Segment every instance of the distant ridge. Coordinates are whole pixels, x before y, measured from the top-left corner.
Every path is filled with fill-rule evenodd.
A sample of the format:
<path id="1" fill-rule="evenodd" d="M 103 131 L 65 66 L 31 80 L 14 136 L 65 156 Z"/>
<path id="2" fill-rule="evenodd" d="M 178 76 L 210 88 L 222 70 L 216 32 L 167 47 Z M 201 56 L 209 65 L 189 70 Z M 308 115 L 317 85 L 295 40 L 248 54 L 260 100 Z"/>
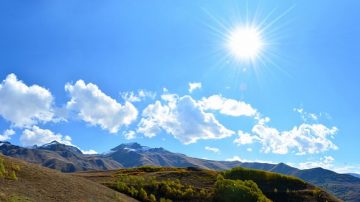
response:
<path id="1" fill-rule="evenodd" d="M 351 175 L 355 177 L 360 178 L 360 174 L 354 173 L 348 173 L 346 174 Z"/>
<path id="2" fill-rule="evenodd" d="M 46 167 L 62 171 L 63 172 L 71 172 L 91 170 L 102 170 L 115 169 L 123 166 L 117 162 L 110 159 L 107 159 L 101 156 L 91 155 L 84 155 L 77 147 L 62 144 L 53 140 L 53 142 L 40 146 L 35 146 L 31 148 L 27 148 L 14 145 L 8 142 L 0 142 L 0 152 L 4 155 L 9 156 L 27 161 L 33 163 L 39 164 Z"/>
<path id="3" fill-rule="evenodd" d="M 31 148 L 26 148 L 13 145 L 8 142 L 0 142 L 0 153 L 9 156 L 22 159 L 27 161 L 65 172 L 73 172 L 91 170 L 111 170 L 111 169 L 135 167 L 146 165 L 177 167 L 197 167 L 206 169 L 221 170 L 229 169 L 237 166 L 268 171 L 295 176 L 327 190 L 339 198 L 345 201 L 360 201 L 360 178 L 347 174 L 339 174 L 335 172 L 321 168 L 317 168 L 301 170 L 290 166 L 283 163 L 275 164 L 251 162 L 227 161 L 220 161 L 208 160 L 190 157 L 183 154 L 170 152 L 162 148 L 152 148 L 141 145 L 135 142 L 133 143 L 122 144 L 112 149 L 108 153 L 95 155 L 88 155 L 84 154 L 77 148 L 54 141 L 48 144 Z"/>

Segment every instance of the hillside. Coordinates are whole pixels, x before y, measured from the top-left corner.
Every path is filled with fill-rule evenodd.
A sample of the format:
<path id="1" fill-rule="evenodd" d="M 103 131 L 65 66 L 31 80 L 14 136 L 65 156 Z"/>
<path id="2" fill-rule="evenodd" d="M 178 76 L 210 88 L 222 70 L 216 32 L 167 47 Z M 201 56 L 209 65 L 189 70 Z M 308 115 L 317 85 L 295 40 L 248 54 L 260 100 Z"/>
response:
<path id="1" fill-rule="evenodd" d="M 0 155 L 0 171 L 2 166 L 4 167 L 6 173 L 13 173 L 16 175 L 8 174 L 2 177 L 0 176 L 0 201 L 31 201 L 36 202 L 59 201 L 107 201 L 111 202 L 116 201 L 137 201 L 129 197 L 114 191 L 97 183 L 78 177 L 66 174 L 16 159 Z"/>
<path id="2" fill-rule="evenodd" d="M 317 168 L 302 170 L 289 166 L 283 163 L 274 164 L 251 162 L 227 161 L 220 161 L 208 160 L 190 157 L 183 154 L 170 152 L 162 148 L 151 148 L 135 143 L 122 144 L 112 149 L 108 153 L 96 155 L 87 155 L 82 153 L 77 148 L 55 142 L 38 147 L 26 148 L 13 145 L 7 142 L 4 142 L 0 144 L 0 153 L 21 159 L 65 172 L 71 172 L 95 170 L 108 170 L 122 168 L 129 168 L 147 165 L 156 166 L 181 167 L 195 167 L 214 170 L 227 170 L 238 166 L 255 169 L 274 172 L 298 177 L 310 183 L 320 187 L 326 190 L 342 200 L 353 202 L 360 201 L 360 178 L 355 177 L 347 174 L 339 174 L 329 170 Z"/>
<path id="3" fill-rule="evenodd" d="M 73 175 L 83 177 L 105 185 L 145 201 L 152 201 L 150 200 L 145 200 L 139 195 L 140 191 L 144 192 L 148 199 L 151 194 L 157 199 L 161 198 L 176 201 L 232 201 L 236 200 L 245 201 L 306 201 L 310 202 L 321 201 L 335 202 L 339 200 L 322 190 L 297 178 L 259 170 L 249 169 L 238 167 L 224 172 L 202 169 L 191 167 L 185 168 L 163 167 L 152 167 L 146 166 L 142 167 L 116 170 L 112 171 L 97 171 L 74 173 Z"/>

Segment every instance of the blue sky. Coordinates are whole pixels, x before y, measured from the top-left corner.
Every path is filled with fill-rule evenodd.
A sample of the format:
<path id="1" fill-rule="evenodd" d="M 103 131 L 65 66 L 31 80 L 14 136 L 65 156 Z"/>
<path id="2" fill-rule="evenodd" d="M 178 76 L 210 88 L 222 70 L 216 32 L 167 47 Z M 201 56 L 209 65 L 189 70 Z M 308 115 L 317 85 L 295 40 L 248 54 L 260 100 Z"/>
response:
<path id="1" fill-rule="evenodd" d="M 360 162 L 357 155 L 360 151 L 360 143 L 358 135 L 360 93 L 357 89 L 360 84 L 359 76 L 360 30 L 358 23 L 360 5 L 358 1 L 203 1 L 155 1 L 138 3 L 129 1 L 4 1 L 0 3 L 0 111 L 0 139 L 24 146 L 43 143 L 53 139 L 75 145 L 85 151 L 105 152 L 121 143 L 135 141 L 151 147 L 159 147 L 197 157 L 220 160 L 239 159 L 243 161 L 285 162 L 300 168 L 320 166 L 342 172 L 360 172 Z M 260 34 L 264 44 L 260 54 L 251 62 L 234 57 L 227 45 L 232 30 L 247 24 L 262 30 Z M 189 83 L 193 83 L 194 90 L 189 93 Z"/>

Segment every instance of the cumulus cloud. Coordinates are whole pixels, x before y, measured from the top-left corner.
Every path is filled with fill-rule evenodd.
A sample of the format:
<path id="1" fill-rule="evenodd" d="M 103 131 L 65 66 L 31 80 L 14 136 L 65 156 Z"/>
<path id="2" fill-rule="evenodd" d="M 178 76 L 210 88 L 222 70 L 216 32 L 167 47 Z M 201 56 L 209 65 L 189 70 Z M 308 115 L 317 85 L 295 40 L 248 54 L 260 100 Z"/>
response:
<path id="1" fill-rule="evenodd" d="M 338 130 L 336 127 L 329 128 L 321 124 L 308 124 L 304 123 L 299 126 L 295 126 L 292 130 L 286 131 L 278 131 L 277 129 L 269 127 L 264 125 L 258 124 L 253 127 L 252 131 L 255 135 L 255 137 L 262 145 L 262 151 L 266 153 L 272 152 L 278 154 L 286 154 L 293 148 L 297 155 L 312 154 L 323 152 L 330 150 L 335 150 L 339 148 L 331 141 L 334 137 Z"/>
<path id="2" fill-rule="evenodd" d="M 205 149 L 205 150 L 215 153 L 219 153 L 220 151 L 220 149 L 215 147 L 206 146 Z"/>
<path id="3" fill-rule="evenodd" d="M 349 164 L 341 165 L 336 165 L 335 160 L 335 158 L 331 156 L 323 156 L 318 160 L 312 161 L 308 161 L 297 163 L 289 163 L 289 164 L 299 168 L 302 169 L 308 169 L 315 168 L 319 167 L 327 169 L 332 170 L 339 173 L 360 173 L 360 165 L 347 165 Z"/>
<path id="4" fill-rule="evenodd" d="M 256 109 L 255 109 L 249 104 L 245 103 L 245 102 L 232 99 L 226 98 L 221 95 L 213 95 L 211 96 L 206 98 L 202 98 L 200 102 L 200 104 L 204 110 L 216 110 L 225 115 L 238 117 L 241 116 L 255 117 L 259 116 Z"/>
<path id="5" fill-rule="evenodd" d="M 153 99 L 155 99 L 156 95 L 156 93 L 151 91 L 140 89 L 142 90 L 138 90 L 137 93 L 133 91 L 125 92 L 120 93 L 121 97 L 126 101 L 131 102 L 140 102 L 148 98 Z"/>
<path id="6" fill-rule="evenodd" d="M 320 158 L 320 161 L 313 161 L 303 162 L 298 164 L 300 169 L 308 169 L 312 168 L 321 167 L 327 169 L 333 169 L 334 165 L 333 164 L 335 160 L 332 156 L 325 156 Z"/>
<path id="7" fill-rule="evenodd" d="M 15 74 L 10 74 L 6 78 L 0 85 L 0 101 L 1 105 L 0 110 L 0 115 L 5 119 L 9 121 L 16 127 L 29 127 L 38 123 L 39 122 L 47 122 L 53 119 L 54 115 L 52 107 L 53 103 L 53 97 L 49 90 L 46 89 L 37 85 L 28 86 L 20 80 L 18 80 Z"/>
<path id="8" fill-rule="evenodd" d="M 202 87 L 202 83 L 198 82 L 190 82 L 189 85 L 189 90 L 188 88 L 189 93 L 191 93 L 195 90 L 197 89 L 201 89 Z"/>
<path id="9" fill-rule="evenodd" d="M 124 131 L 123 134 L 125 138 L 125 139 L 129 140 L 137 138 L 136 137 L 136 132 L 132 130 L 128 131 Z"/>
<path id="10" fill-rule="evenodd" d="M 111 133 L 117 133 L 121 126 L 128 125 L 132 123 L 137 117 L 138 111 L 130 102 L 126 101 L 124 105 L 122 105 L 112 98 L 105 94 L 94 84 L 90 83 L 86 84 L 83 80 L 79 80 L 73 85 L 69 83 L 65 85 L 65 90 L 71 95 L 71 100 L 67 102 L 67 109 L 75 111 L 82 120 L 93 125 L 99 125 L 102 129 L 107 130 Z"/>
<path id="11" fill-rule="evenodd" d="M 60 134 L 56 134 L 50 130 L 46 129 L 42 129 L 37 126 L 32 126 L 32 128 L 24 130 L 20 138 L 20 140 L 21 144 L 25 146 L 42 145 L 54 141 L 68 145 L 72 145 L 71 140 L 72 140 L 70 136 L 64 136 Z"/>
<path id="12" fill-rule="evenodd" d="M 227 160 L 225 161 L 240 161 L 241 163 L 242 159 L 238 156 L 234 156 L 230 158 L 225 159 Z"/>
<path id="13" fill-rule="evenodd" d="M 234 142 L 235 143 L 239 145 L 251 144 L 258 138 L 255 136 L 251 135 L 248 133 L 244 132 L 240 130 L 238 132 L 238 138 L 235 139 Z"/>
<path id="14" fill-rule="evenodd" d="M 15 131 L 11 129 L 8 129 L 4 131 L 3 134 L 0 134 L 0 141 L 6 141 L 11 139 L 11 135 L 12 137 L 15 133 Z"/>
<path id="15" fill-rule="evenodd" d="M 219 139 L 231 136 L 234 132 L 226 128 L 221 124 L 219 122 L 212 113 L 205 112 L 202 108 L 192 97 L 188 96 L 180 97 L 174 94 L 165 94 L 161 96 L 165 103 L 163 104 L 159 101 L 157 101 L 153 104 L 148 105 L 143 111 L 141 120 L 138 126 L 138 131 L 148 137 L 152 137 L 159 133 L 162 130 L 172 135 L 185 144 L 194 143 L 202 139 Z"/>

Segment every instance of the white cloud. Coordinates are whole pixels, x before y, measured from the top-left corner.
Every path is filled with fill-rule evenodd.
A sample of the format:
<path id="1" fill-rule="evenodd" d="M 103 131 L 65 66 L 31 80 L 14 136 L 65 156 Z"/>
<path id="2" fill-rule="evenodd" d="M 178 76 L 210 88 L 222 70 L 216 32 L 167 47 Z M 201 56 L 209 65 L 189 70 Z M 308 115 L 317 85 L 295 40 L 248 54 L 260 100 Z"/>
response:
<path id="1" fill-rule="evenodd" d="M 360 165 L 344 165 L 340 166 L 334 166 L 330 169 L 338 173 L 355 173 L 360 174 Z"/>
<path id="2" fill-rule="evenodd" d="M 323 152 L 330 150 L 335 150 L 339 148 L 333 143 L 331 139 L 333 139 L 338 130 L 336 127 L 329 128 L 321 124 L 306 124 L 304 123 L 297 127 L 295 126 L 292 130 L 286 131 L 278 131 L 277 129 L 269 127 L 264 125 L 258 124 L 253 127 L 252 131 L 255 135 L 255 137 L 262 145 L 262 151 L 266 153 L 272 152 L 278 154 L 286 154 L 293 148 L 297 155 L 312 154 Z"/>
<path id="3" fill-rule="evenodd" d="M 165 104 L 163 104 L 159 101 L 157 101 L 153 104 L 148 105 L 143 111 L 141 120 L 138 126 L 138 131 L 148 137 L 152 137 L 159 133 L 162 130 L 172 135 L 185 144 L 194 143 L 201 139 L 219 139 L 231 136 L 234 132 L 226 128 L 216 119 L 212 113 L 204 112 L 200 106 L 192 97 L 188 96 L 180 97 L 174 94 L 166 94 L 161 96 Z"/>
<path id="4" fill-rule="evenodd" d="M 308 169 L 320 167 L 326 169 L 332 170 L 338 173 L 360 173 L 360 165 L 346 165 L 348 164 L 342 165 L 340 166 L 335 164 L 335 159 L 331 156 L 323 156 L 317 161 L 308 161 L 300 163 L 291 163 L 292 165 L 301 169 Z"/>
<path id="5" fill-rule="evenodd" d="M 261 160 L 251 160 L 243 159 L 239 156 L 236 155 L 230 158 L 228 158 L 224 161 L 238 161 L 243 163 L 247 162 L 251 162 L 264 163 L 273 164 L 275 163 L 271 161 Z"/>
<path id="6" fill-rule="evenodd" d="M 99 154 L 94 150 L 82 150 L 80 151 L 84 154 L 92 155 L 90 154 Z"/>
<path id="7" fill-rule="evenodd" d="M 20 138 L 20 141 L 22 145 L 26 146 L 41 145 L 49 143 L 53 141 L 55 141 L 68 145 L 72 145 L 71 140 L 72 140 L 70 136 L 64 136 L 60 134 L 56 134 L 54 133 L 50 130 L 46 129 L 42 129 L 37 126 L 32 126 L 32 128 L 24 130 Z"/>
<path id="8" fill-rule="evenodd" d="M 234 140 L 234 144 L 235 143 L 239 145 L 251 144 L 258 138 L 255 136 L 253 136 L 248 133 L 242 132 L 244 131 L 239 130 L 238 132 L 238 136 L 240 136 Z"/>
<path id="9" fill-rule="evenodd" d="M 294 108 L 293 110 L 298 113 L 299 113 L 301 117 L 304 122 L 313 121 L 318 121 L 318 120 L 321 115 L 320 113 L 318 116 L 318 114 L 306 112 L 303 108 Z"/>
<path id="10" fill-rule="evenodd" d="M 333 164 L 335 160 L 332 156 L 325 156 L 321 158 L 320 157 L 320 161 L 311 161 L 300 163 L 298 164 L 300 169 L 308 169 L 312 168 L 321 167 L 327 169 L 333 169 L 334 165 Z"/>
<path id="11" fill-rule="evenodd" d="M 210 151 L 215 153 L 219 153 L 220 151 L 220 149 L 219 148 L 206 146 L 205 149 L 205 150 Z"/>
<path id="12" fill-rule="evenodd" d="M 240 116 L 257 117 L 258 115 L 257 110 L 253 108 L 250 104 L 244 103 L 246 102 L 226 98 L 221 95 L 213 95 L 211 96 L 206 98 L 202 98 L 200 102 L 200 104 L 204 110 L 216 110 L 220 112 L 221 114 L 238 117 Z"/>
<path id="13" fill-rule="evenodd" d="M 125 138 L 125 139 L 129 140 L 137 138 L 136 137 L 136 135 L 135 131 L 131 130 L 129 131 L 124 131 L 123 134 Z"/>
<path id="14" fill-rule="evenodd" d="M 137 93 L 135 93 L 132 91 L 128 92 L 124 92 L 120 93 L 121 97 L 126 101 L 131 102 L 139 102 L 145 100 L 146 98 L 155 99 L 156 95 L 156 93 L 154 92 L 141 89 L 142 90 L 138 90 Z"/>
<path id="15" fill-rule="evenodd" d="M 188 88 L 189 93 L 191 93 L 195 90 L 197 89 L 201 89 L 202 87 L 202 83 L 198 82 L 192 82 L 194 83 L 190 82 L 189 85 L 189 90 Z"/>
<path id="16" fill-rule="evenodd" d="M 242 159 L 238 156 L 234 156 L 225 160 L 226 161 L 240 161 L 241 163 Z"/>
<path id="17" fill-rule="evenodd" d="M 12 137 L 15 133 L 15 131 L 11 129 L 8 129 L 4 131 L 3 134 L 0 134 L 0 141 L 6 141 L 11 139 L 11 135 Z"/>
<path id="18" fill-rule="evenodd" d="M 14 126 L 19 127 L 29 127 L 40 122 L 47 122 L 52 120 L 54 115 L 52 107 L 53 103 L 53 97 L 49 90 L 46 89 L 37 85 L 28 86 L 20 80 L 18 80 L 15 74 L 10 74 L 6 78 L 0 85 L 0 101 L 1 105 L 0 110 L 0 115 L 5 119 L 11 122 Z"/>
<path id="19" fill-rule="evenodd" d="M 67 102 L 67 109 L 75 111 L 81 119 L 93 125 L 99 125 L 102 129 L 107 130 L 111 133 L 117 133 L 121 126 L 128 125 L 132 123 L 136 119 L 138 114 L 137 110 L 131 103 L 126 101 L 124 105 L 122 105 L 112 98 L 103 93 L 95 84 L 90 83 L 86 84 L 83 80 L 79 80 L 73 85 L 69 83 L 65 85 L 65 90 L 71 95 L 71 100 Z"/>

